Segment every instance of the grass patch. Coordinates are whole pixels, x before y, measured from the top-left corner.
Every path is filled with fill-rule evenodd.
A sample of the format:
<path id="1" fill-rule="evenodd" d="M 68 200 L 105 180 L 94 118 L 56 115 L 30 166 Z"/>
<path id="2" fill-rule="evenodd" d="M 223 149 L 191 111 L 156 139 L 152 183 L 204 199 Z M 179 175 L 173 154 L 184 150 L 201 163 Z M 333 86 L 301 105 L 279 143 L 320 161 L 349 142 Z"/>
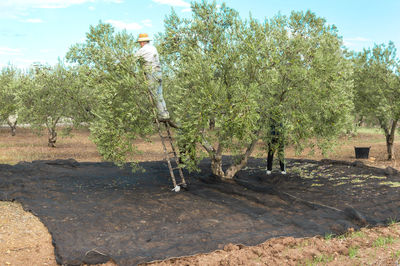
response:
<path id="1" fill-rule="evenodd" d="M 324 239 L 327 240 L 331 240 L 334 236 L 335 235 L 331 233 L 327 233 L 326 235 L 325 233 Z"/>
<path id="2" fill-rule="evenodd" d="M 348 254 L 351 259 L 355 258 L 357 255 L 359 249 L 360 248 L 356 246 L 354 247 L 350 247 L 348 251 Z"/>
<path id="3" fill-rule="evenodd" d="M 362 127 L 358 127 L 356 132 L 359 133 L 368 134 L 379 135 L 383 134 L 381 129 L 379 128 Z"/>
<path id="4" fill-rule="evenodd" d="M 387 245 L 392 244 L 394 242 L 394 238 L 390 236 L 386 237 L 381 236 L 379 237 L 373 242 L 373 246 L 376 247 L 383 247 Z"/>
<path id="5" fill-rule="evenodd" d="M 400 250 L 396 251 L 392 251 L 391 255 L 393 259 L 400 259 Z"/>
<path id="6" fill-rule="evenodd" d="M 322 255 L 315 256 L 313 260 L 313 262 L 317 264 L 320 263 L 328 263 L 334 260 L 334 255 L 320 254 Z"/>
<path id="7" fill-rule="evenodd" d="M 389 226 L 393 226 L 397 224 L 398 223 L 398 219 L 396 218 L 391 218 L 393 217 L 389 218 L 387 223 Z"/>
<path id="8" fill-rule="evenodd" d="M 365 233 L 361 231 L 358 231 L 351 233 L 350 237 L 353 238 L 362 238 L 366 237 Z"/>
<path id="9" fill-rule="evenodd" d="M 304 261 L 299 263 L 298 265 L 314 266 L 315 265 L 325 264 L 333 261 L 334 259 L 334 255 L 320 254 L 322 255 L 319 255 L 313 256 L 313 259 L 307 259 Z"/>

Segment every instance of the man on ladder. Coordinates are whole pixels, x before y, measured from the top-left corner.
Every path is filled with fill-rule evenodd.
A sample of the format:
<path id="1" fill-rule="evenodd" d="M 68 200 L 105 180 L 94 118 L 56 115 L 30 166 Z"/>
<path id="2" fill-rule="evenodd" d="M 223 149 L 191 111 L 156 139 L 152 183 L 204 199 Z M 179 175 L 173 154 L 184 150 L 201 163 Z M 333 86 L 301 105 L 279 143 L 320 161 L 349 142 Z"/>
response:
<path id="1" fill-rule="evenodd" d="M 161 67 L 157 50 L 154 46 L 150 44 L 150 39 L 147 33 L 139 34 L 138 41 L 141 47 L 135 54 L 138 57 L 144 60 L 145 71 L 149 86 L 150 99 L 156 110 L 155 116 L 158 130 L 164 150 L 165 158 L 167 161 L 172 181 L 174 186 L 173 191 L 178 192 L 180 191 L 181 187 L 186 188 L 188 187 L 184 178 L 182 170 L 179 164 L 179 150 L 175 148 L 170 130 L 170 126 L 176 127 L 170 120 L 170 116 L 163 96 Z M 174 170 L 178 170 L 181 182 L 177 183 L 174 172 Z M 168 152 L 165 140 L 166 140 L 170 143 L 171 152 Z M 164 124 L 167 135 L 163 135 L 161 122 Z M 174 160 L 173 161 L 177 167 L 172 167 L 171 160 L 171 156 Z"/>
<path id="2" fill-rule="evenodd" d="M 170 118 L 168 110 L 167 112 L 166 104 L 163 97 L 162 78 L 161 67 L 157 50 L 154 46 L 150 44 L 150 39 L 147 33 L 143 33 L 139 35 L 138 41 L 141 47 L 136 53 L 135 55 L 140 58 L 144 59 L 144 65 L 147 79 L 149 83 L 149 87 L 151 95 L 156 106 L 158 113 L 158 119 L 161 121 L 168 121 Z"/>

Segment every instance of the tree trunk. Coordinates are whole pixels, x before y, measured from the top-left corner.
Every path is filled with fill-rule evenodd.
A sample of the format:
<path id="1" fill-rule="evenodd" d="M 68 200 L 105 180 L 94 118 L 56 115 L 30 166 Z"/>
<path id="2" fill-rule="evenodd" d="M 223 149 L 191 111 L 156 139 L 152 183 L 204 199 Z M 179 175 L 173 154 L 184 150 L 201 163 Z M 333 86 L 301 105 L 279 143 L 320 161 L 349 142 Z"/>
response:
<path id="1" fill-rule="evenodd" d="M 223 146 L 219 143 L 216 151 L 203 137 L 203 142 L 202 144 L 203 148 L 207 151 L 211 160 L 211 169 L 213 174 L 223 179 L 233 179 L 236 173 L 242 169 L 247 163 L 249 157 L 253 151 L 258 140 L 258 137 L 247 147 L 245 154 L 244 152 L 241 159 L 239 163 L 232 165 L 224 173 L 222 166 L 222 158 Z M 259 133 L 257 131 L 256 137 Z"/>
<path id="2" fill-rule="evenodd" d="M 392 160 L 396 157 L 395 156 L 393 151 L 394 143 L 395 132 L 398 120 L 396 119 L 397 120 L 393 120 L 391 126 L 390 130 L 386 128 L 384 128 L 385 135 L 386 139 L 386 144 L 387 150 L 388 160 Z"/>
<path id="3" fill-rule="evenodd" d="M 46 124 L 48 131 L 49 135 L 48 140 L 48 146 L 51 147 L 56 147 L 55 142 L 56 144 L 57 139 L 57 135 L 56 128 L 58 122 L 60 118 L 60 117 L 55 118 L 57 119 L 51 119 L 53 118 L 49 117 L 46 123 Z"/>
<path id="4" fill-rule="evenodd" d="M 222 156 L 215 156 L 211 158 L 211 169 L 213 174 L 219 177 L 224 178 L 225 174 L 222 168 Z"/>
<path id="5" fill-rule="evenodd" d="M 239 163 L 229 166 L 225 173 L 222 168 L 222 150 L 221 148 L 221 152 L 216 154 L 216 155 L 211 158 L 211 169 L 213 174 L 221 178 L 222 179 L 233 179 L 237 172 L 241 170 L 247 163 L 249 157 L 253 151 L 257 142 L 256 138 L 247 148 L 245 154 L 243 154 L 241 159 Z"/>
<path id="6" fill-rule="evenodd" d="M 55 142 L 56 144 L 57 138 L 57 133 L 55 129 L 56 128 L 53 128 L 49 130 L 48 145 L 50 147 L 56 147 Z"/>
<path id="7" fill-rule="evenodd" d="M 394 159 L 393 150 L 393 139 L 388 138 L 388 135 L 386 138 L 386 142 L 387 150 L 388 160 L 392 160 Z"/>
<path id="8" fill-rule="evenodd" d="M 8 125 L 10 126 L 11 134 L 13 136 L 17 135 L 16 134 L 16 130 L 17 120 L 16 120 L 13 122 L 12 122 L 9 120 L 7 120 Z"/>
<path id="9" fill-rule="evenodd" d="M 209 124 L 209 128 L 210 130 L 214 130 L 215 128 L 215 119 L 210 119 Z"/>
<path id="10" fill-rule="evenodd" d="M 218 144 L 218 146 L 217 150 L 216 150 L 212 148 L 212 150 L 208 149 L 211 160 L 211 169 L 213 174 L 219 177 L 223 178 L 224 174 L 224 172 L 222 168 L 222 156 L 223 146 L 220 144 Z M 207 143 L 208 146 L 212 146 L 211 145 Z"/>
<path id="11" fill-rule="evenodd" d="M 234 165 L 231 165 L 227 170 L 224 178 L 228 179 L 232 179 L 236 174 L 239 171 L 246 165 L 249 157 L 253 151 L 258 140 L 259 139 L 256 139 L 249 145 L 245 153 L 242 157 L 239 163 Z"/>

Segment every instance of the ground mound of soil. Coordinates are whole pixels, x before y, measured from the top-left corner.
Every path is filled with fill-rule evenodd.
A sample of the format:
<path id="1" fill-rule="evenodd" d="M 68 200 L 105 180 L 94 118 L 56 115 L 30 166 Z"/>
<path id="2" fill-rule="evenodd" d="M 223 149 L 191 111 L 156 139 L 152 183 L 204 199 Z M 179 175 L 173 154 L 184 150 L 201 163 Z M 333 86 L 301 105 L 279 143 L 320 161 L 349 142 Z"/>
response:
<path id="1" fill-rule="evenodd" d="M 130 167 L 120 169 L 109 163 L 79 163 L 73 160 L 38 161 L 20 163 L 14 166 L 0 164 L 0 200 L 15 200 L 22 203 L 23 207 L 37 215 L 52 234 L 57 263 L 72 265 L 103 263 L 111 259 L 120 265 L 130 265 L 155 260 L 207 252 L 222 248 L 227 244 L 256 245 L 270 238 L 284 236 L 300 237 L 344 233 L 350 228 L 356 229 L 368 225 L 379 225 L 400 217 L 400 198 L 399 189 L 400 175 L 393 169 L 384 170 L 366 166 L 362 164 L 331 161 L 289 160 L 287 176 L 276 172 L 269 176 L 265 175 L 265 160 L 252 158 L 246 169 L 240 172 L 233 182 L 223 182 L 213 177 L 209 171 L 209 161 L 205 160 L 200 165 L 201 172 L 188 174 L 191 190 L 180 193 L 171 192 L 171 185 L 168 179 L 168 169 L 165 162 L 145 162 L 139 164 L 145 171 L 132 174 Z M 225 161 L 232 160 L 228 156 Z"/>

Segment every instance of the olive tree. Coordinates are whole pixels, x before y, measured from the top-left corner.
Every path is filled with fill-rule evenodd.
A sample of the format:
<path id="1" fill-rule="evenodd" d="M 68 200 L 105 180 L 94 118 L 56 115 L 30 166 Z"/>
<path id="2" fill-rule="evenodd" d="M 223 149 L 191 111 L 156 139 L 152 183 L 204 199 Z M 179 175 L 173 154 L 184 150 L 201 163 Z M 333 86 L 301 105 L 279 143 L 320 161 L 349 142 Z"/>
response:
<path id="1" fill-rule="evenodd" d="M 55 147 L 57 139 L 57 126 L 61 122 L 65 122 L 72 125 L 75 117 L 76 110 L 73 99 L 71 95 L 77 94 L 76 91 L 72 92 L 77 86 L 77 73 L 69 70 L 61 61 L 53 67 L 50 66 L 36 65 L 28 74 L 26 83 L 17 95 L 19 109 L 18 113 L 21 120 L 30 124 L 31 128 L 40 134 L 45 126 L 48 130 L 48 147 Z"/>
<path id="2" fill-rule="evenodd" d="M 6 122 L 10 127 L 12 137 L 16 134 L 17 116 L 17 112 L 16 91 L 21 87 L 22 83 L 22 75 L 15 67 L 9 66 L 2 69 L 0 75 L 0 122 Z"/>
<path id="3" fill-rule="evenodd" d="M 85 85 L 92 98 L 88 111 L 93 117 L 90 123 L 91 138 L 97 146 L 100 153 L 106 160 L 110 160 L 120 165 L 126 162 L 136 150 L 133 141 L 139 137 L 146 137 L 154 133 L 154 121 L 151 103 L 149 99 L 148 88 L 141 63 L 133 54 L 139 48 L 134 37 L 125 31 L 117 32 L 111 25 L 100 22 L 97 26 L 91 26 L 86 36 L 86 41 L 72 46 L 67 54 L 67 58 L 70 63 L 85 67 L 87 74 Z"/>
<path id="4" fill-rule="evenodd" d="M 286 142 L 293 144 L 300 151 L 306 147 L 316 147 L 324 151 L 331 147 L 335 139 L 347 128 L 351 127 L 353 104 L 353 93 L 352 70 L 351 64 L 345 57 L 342 48 L 342 41 L 334 25 L 327 25 L 325 19 L 318 17 L 310 11 L 305 12 L 292 12 L 290 16 L 277 15 L 273 18 L 262 23 L 250 19 L 246 45 L 243 52 L 249 51 L 249 69 L 252 69 L 249 79 L 256 80 L 260 95 L 258 104 L 263 109 L 261 113 L 265 121 L 279 121 L 284 125 Z M 262 129 L 262 138 L 268 143 L 270 126 L 268 122 Z"/>
<path id="5" fill-rule="evenodd" d="M 388 45 L 382 44 L 376 45 L 371 49 L 366 49 L 362 52 L 355 54 L 354 61 L 355 105 L 357 114 L 366 118 L 368 122 L 375 124 L 380 126 L 384 133 L 386 138 L 387 156 L 388 160 L 394 159 L 393 149 L 395 133 L 400 117 L 400 62 L 396 55 L 396 49 L 393 43 L 390 41 Z"/>
<path id="6" fill-rule="evenodd" d="M 167 76 L 171 81 L 167 87 L 174 95 L 171 100 L 178 123 L 182 125 L 177 139 L 185 150 L 183 154 L 183 160 L 188 167 L 193 169 L 198 159 L 202 157 L 195 148 L 197 144 L 201 144 L 211 159 L 211 169 L 214 174 L 223 178 L 231 178 L 245 165 L 259 138 L 261 118 L 259 113 L 258 96 L 258 89 L 255 82 L 248 83 L 246 65 L 247 55 L 241 53 L 241 47 L 244 43 L 243 35 L 244 25 L 237 12 L 223 4 L 219 7 L 214 3 L 210 4 L 204 2 L 192 4 L 192 19 L 181 19 L 173 12 L 165 21 L 165 33 L 161 35 L 160 45 Z M 235 155 L 235 159 L 225 171 L 222 166 L 222 155 L 229 150 Z M 210 122 L 215 125 L 213 130 L 208 130 Z"/>
<path id="7" fill-rule="evenodd" d="M 189 151 L 183 153 L 185 163 L 190 169 L 194 169 L 198 160 L 202 156 L 196 148 L 197 143 L 202 146 L 211 160 L 211 168 L 213 173 L 221 178 L 230 179 L 245 165 L 258 140 L 271 138 L 270 132 L 271 120 L 277 120 L 284 125 L 286 141 L 294 144 L 299 148 L 314 146 L 316 138 L 319 146 L 325 150 L 349 123 L 352 100 L 351 66 L 343 56 L 341 47 L 342 43 L 335 27 L 327 25 L 324 19 L 318 17 L 311 12 L 293 12 L 290 17 L 278 16 L 261 23 L 251 18 L 247 21 L 243 21 L 236 11 L 223 4 L 219 7 L 214 3 L 203 2 L 192 4 L 192 18 L 179 18 L 175 12 L 165 19 L 165 33 L 160 35 L 159 42 L 170 92 L 174 109 L 174 114 L 181 126 L 178 139 L 183 147 Z M 222 166 L 222 155 L 228 152 L 233 153 L 236 159 L 224 170 Z M 209 130 L 210 121 L 216 125 L 213 129 Z"/>

